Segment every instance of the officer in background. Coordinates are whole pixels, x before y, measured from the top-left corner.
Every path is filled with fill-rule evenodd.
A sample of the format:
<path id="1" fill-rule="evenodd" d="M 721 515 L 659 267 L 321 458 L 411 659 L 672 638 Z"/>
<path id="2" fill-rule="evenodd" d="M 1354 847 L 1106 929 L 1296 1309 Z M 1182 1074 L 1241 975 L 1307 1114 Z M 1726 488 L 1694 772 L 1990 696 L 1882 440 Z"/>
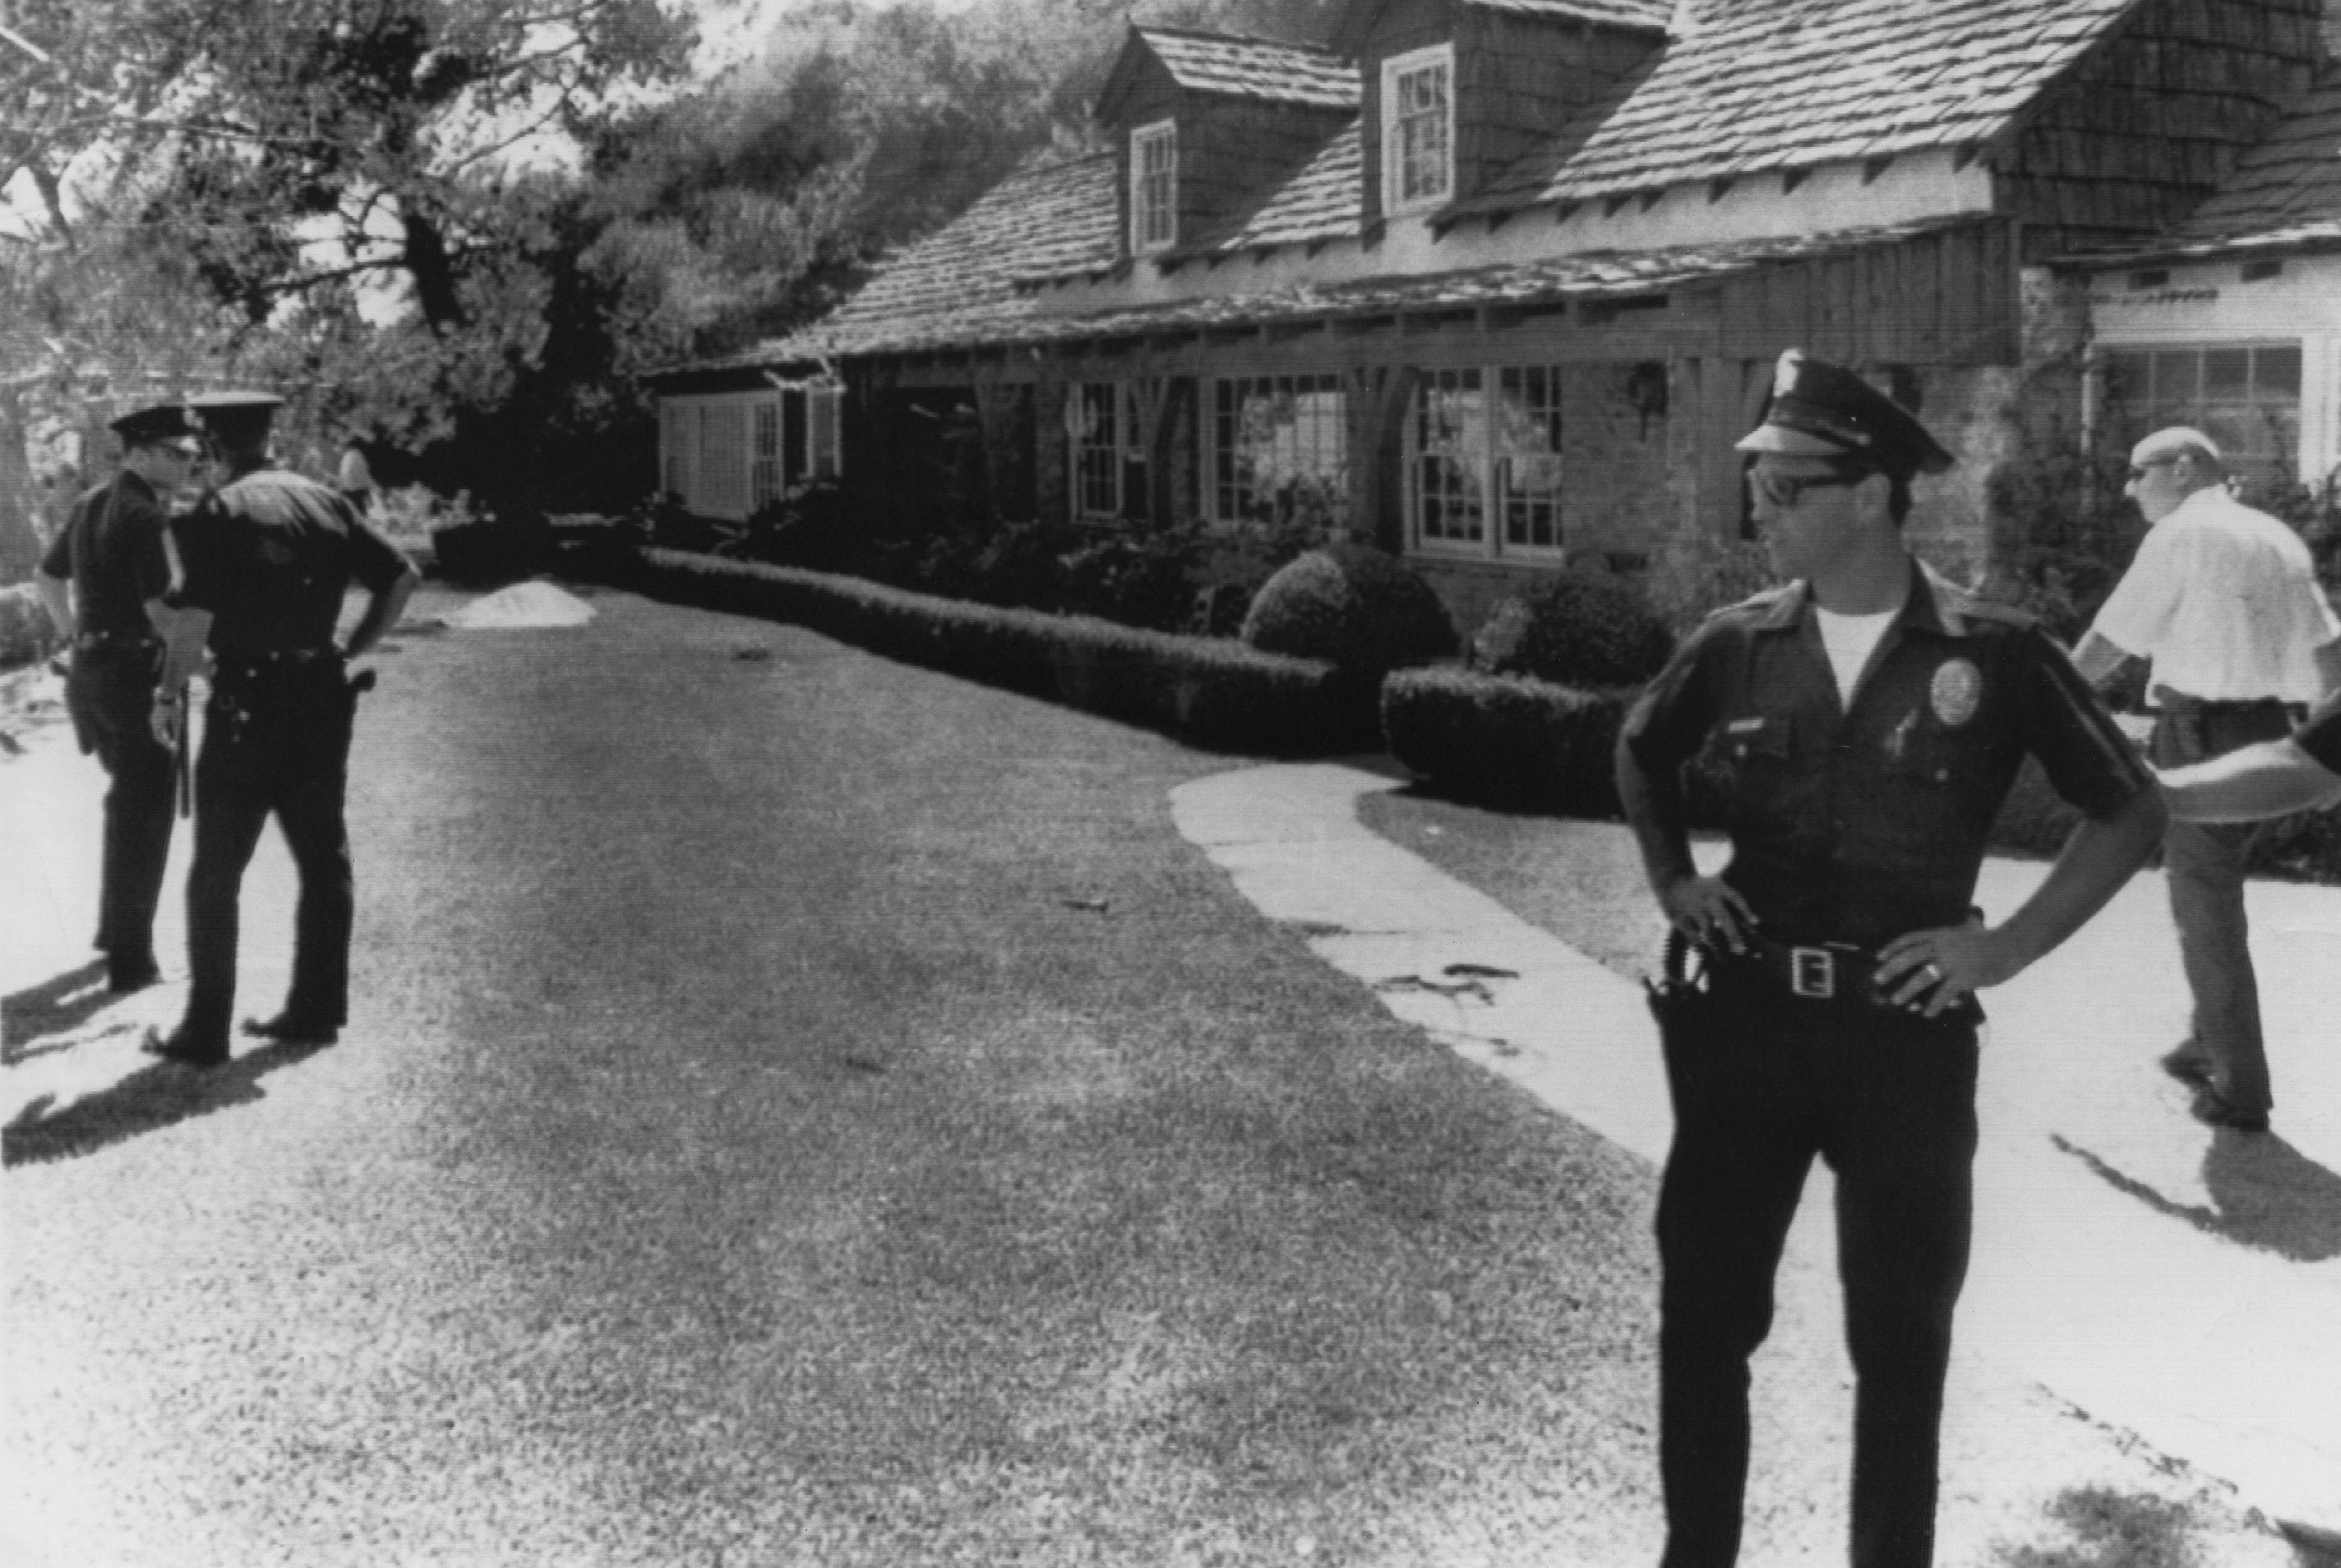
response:
<path id="1" fill-rule="evenodd" d="M 1849 371 L 1790 351 L 1781 358 L 1766 420 L 1738 446 L 1751 454 L 1755 511 L 1784 587 L 1716 614 L 1694 633 L 1628 714 L 1617 755 L 1619 788 L 1669 925 L 1707 956 L 1706 989 L 1661 1016 L 1677 1125 L 1660 1193 L 1660 1460 L 1668 1521 L 1667 1568 L 1703 1568 L 1737 1560 L 1748 1452 L 1748 1359 L 1769 1332 L 1777 1262 L 1815 1154 L 1834 1169 L 1849 1350 L 1857 1374 L 1851 1560 L 1865 1568 L 1931 1562 L 1943 1385 L 1971 1235 L 1978 990 L 2007 980 L 2079 928 L 2150 853 L 2166 818 L 2145 767 L 2056 643 L 2017 612 L 1973 599 L 1923 568 L 1901 536 L 1914 474 L 1941 472 L 1953 461 L 1909 414 Z M 2027 754 L 2086 817 L 2039 890 L 2001 924 L 1987 924 L 1970 905 L 1989 829 Z M 1733 852 L 1720 876 L 1700 875 L 1687 842 L 1686 766 L 1718 799 Z"/>
<path id="2" fill-rule="evenodd" d="M 182 524 L 184 634 L 172 638 L 164 681 L 184 680 L 207 647 L 213 668 L 203 745 L 196 765 L 195 849 L 187 894 L 191 988 L 184 1016 L 167 1039 L 149 1039 L 147 1050 L 167 1060 L 202 1068 L 225 1063 L 236 975 L 240 882 L 266 818 L 274 814 L 297 868 L 299 883 L 292 987 L 279 1014 L 245 1031 L 285 1043 L 330 1044 L 345 1021 L 354 884 L 344 814 L 346 764 L 357 693 L 346 668 L 393 624 L 418 579 L 404 559 L 329 487 L 267 463 L 268 427 L 281 398 L 256 393 L 219 393 L 190 400 L 216 448 L 221 482 Z M 367 600 L 345 643 L 334 642 L 346 588 L 354 581 Z M 158 739 L 174 740 L 174 713 L 158 703 L 153 719 Z"/>
<path id="3" fill-rule="evenodd" d="M 184 405 L 171 404 L 139 410 L 111 422 L 125 448 L 120 474 L 82 497 L 37 569 L 35 582 L 49 614 L 74 651 L 65 696 L 83 753 L 95 754 L 111 780 L 105 804 L 101 900 L 95 945 L 105 953 L 109 989 L 120 994 L 142 989 L 159 979 L 152 931 L 173 831 L 174 755 L 149 729 L 170 614 L 164 602 L 174 577 L 166 513 L 167 498 L 189 481 L 201 449 Z"/>

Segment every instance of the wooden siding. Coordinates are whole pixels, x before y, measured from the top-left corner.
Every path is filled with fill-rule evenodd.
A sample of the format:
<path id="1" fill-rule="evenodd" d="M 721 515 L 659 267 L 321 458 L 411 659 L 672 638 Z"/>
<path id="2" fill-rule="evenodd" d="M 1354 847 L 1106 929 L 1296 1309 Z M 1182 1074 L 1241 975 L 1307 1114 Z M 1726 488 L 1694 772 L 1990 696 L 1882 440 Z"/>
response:
<path id="1" fill-rule="evenodd" d="M 1763 361 L 1793 345 L 1833 360 L 1858 364 L 2014 364 L 2018 356 L 2017 225 L 1996 220 L 1913 238 L 1899 244 L 1767 267 L 1725 280 L 1719 286 L 1721 353 L 1727 357 Z"/>
<path id="2" fill-rule="evenodd" d="M 1598 29 L 1578 23 L 1481 8 L 1467 9 L 1457 51 L 1457 199 L 1480 195 L 1495 175 L 1524 156 L 1552 145 L 1556 135 L 1595 105 L 1611 101 L 1663 43 L 1656 37 Z"/>
<path id="3" fill-rule="evenodd" d="M 2320 0 L 2150 0 L 2120 30 L 2047 93 L 1995 160 L 2004 212 L 2026 221 L 2026 260 L 2146 236 L 2178 222 L 2227 177 L 2242 153 L 2274 129 L 2283 100 L 2306 88 L 2319 44 Z"/>

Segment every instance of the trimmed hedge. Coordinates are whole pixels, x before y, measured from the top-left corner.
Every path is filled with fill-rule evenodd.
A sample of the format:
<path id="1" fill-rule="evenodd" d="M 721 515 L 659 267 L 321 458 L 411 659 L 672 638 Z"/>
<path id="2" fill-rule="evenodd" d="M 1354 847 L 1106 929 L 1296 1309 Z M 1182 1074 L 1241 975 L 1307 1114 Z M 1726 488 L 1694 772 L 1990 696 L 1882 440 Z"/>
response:
<path id="1" fill-rule="evenodd" d="M 1449 795 L 1479 804 L 1570 815 L 1614 818 L 1620 814 L 1611 761 L 1624 715 L 1636 688 L 1577 689 L 1523 677 L 1482 674 L 1448 667 L 1394 672 L 1382 685 L 1382 724 L 1390 751 L 1401 764 Z"/>
<path id="2" fill-rule="evenodd" d="M 1256 754 L 1319 755 L 1378 747 L 1374 688 L 1325 664 L 1262 654 L 1236 643 L 1141 630 L 1096 619 L 991 606 L 911 593 L 856 578 L 651 548 L 604 545 L 561 551 L 564 569 L 657 599 L 802 625 L 882 654 L 1169 733 L 1203 747 Z"/>
<path id="3" fill-rule="evenodd" d="M 1426 580 L 1399 558 L 1371 546 L 1339 543 L 1307 552 L 1279 569 L 1258 590 L 1241 627 L 1242 642 L 1264 652 L 1329 662 L 1374 680 L 1392 669 L 1427 664 L 1455 651 L 1458 638 L 1446 609 Z"/>
<path id="4" fill-rule="evenodd" d="M 1474 804 L 1581 817 L 1615 818 L 1622 813 L 1614 787 L 1614 749 L 1625 713 L 1640 688 L 1576 689 L 1529 679 L 1441 668 L 1394 673 L 1382 686 L 1383 724 L 1390 751 L 1401 764 L 1444 795 Z M 2246 867 L 2252 875 L 2341 884 L 2341 809 L 2276 818 L 2257 837 Z M 2081 816 L 2057 795 L 2037 762 L 2027 759 L 1994 825 L 1989 843 L 1996 853 L 2055 857 Z M 1693 826 L 1719 827 L 1715 812 L 1694 792 L 1689 803 Z"/>

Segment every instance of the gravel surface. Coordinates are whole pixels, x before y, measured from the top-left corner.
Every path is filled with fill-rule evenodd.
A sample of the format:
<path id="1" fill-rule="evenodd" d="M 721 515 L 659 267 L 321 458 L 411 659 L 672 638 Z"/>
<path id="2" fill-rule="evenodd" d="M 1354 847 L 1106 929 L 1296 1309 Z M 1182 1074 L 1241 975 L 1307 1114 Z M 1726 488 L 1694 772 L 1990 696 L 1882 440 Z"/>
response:
<path id="1" fill-rule="evenodd" d="M 363 714 L 351 802 L 361 895 L 354 1015 L 336 1048 L 250 1051 L 206 1079 L 142 1064 L 110 1033 L 10 1042 L 1 1554 L 12 1564 L 761 1564 L 1640 1562 L 1654 1555 L 1648 1170 L 1407 1029 L 1250 908 L 1168 823 L 1168 788 L 1228 764 L 1137 731 L 864 656 L 800 631 L 594 594 L 590 626 L 395 637 Z M 74 1062 L 116 1074 L 57 1102 L 20 1087 Z M 246 958 L 286 941 L 273 923 L 249 929 Z M 417 625 L 459 607 L 435 593 L 416 603 Z"/>

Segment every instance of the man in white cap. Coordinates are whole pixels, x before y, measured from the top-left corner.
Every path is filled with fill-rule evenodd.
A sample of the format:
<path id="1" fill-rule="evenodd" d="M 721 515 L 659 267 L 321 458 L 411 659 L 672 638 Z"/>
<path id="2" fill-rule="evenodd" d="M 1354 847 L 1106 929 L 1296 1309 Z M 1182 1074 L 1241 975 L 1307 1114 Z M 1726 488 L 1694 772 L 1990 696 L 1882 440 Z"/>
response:
<path id="1" fill-rule="evenodd" d="M 2151 661 L 2149 702 L 2157 715 L 2148 754 L 2157 768 L 2183 767 L 2287 734 L 2305 709 L 2341 682 L 2341 629 L 2317 581 L 2307 547 L 2290 526 L 2233 498 L 2218 447 L 2199 430 L 2175 426 L 2150 434 L 2133 449 L 2127 488 L 2147 526 L 2135 559 L 2075 652 L 2083 677 L 2102 688 L 2133 658 Z M 2250 823 L 2215 823 L 2177 817 L 2168 826 L 2163 850 L 2170 902 L 2193 1004 L 2190 1034 L 2160 1060 L 2165 1070 L 2193 1089 L 2192 1114 L 2208 1124 L 2246 1132 L 2266 1131 L 2273 1103 L 2244 902 L 2244 870 L 2257 829 Z"/>

